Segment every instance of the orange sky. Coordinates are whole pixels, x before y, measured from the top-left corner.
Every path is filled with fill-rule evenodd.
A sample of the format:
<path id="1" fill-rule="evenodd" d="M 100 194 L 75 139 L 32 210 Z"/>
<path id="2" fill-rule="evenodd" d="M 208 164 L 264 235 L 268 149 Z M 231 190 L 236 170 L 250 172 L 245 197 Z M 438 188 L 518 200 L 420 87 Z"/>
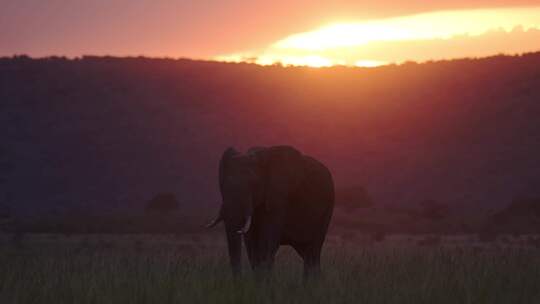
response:
<path id="1" fill-rule="evenodd" d="M 248 1 L 232 0 L 228 1 L 102 0 L 87 1 L 79 0 L 7 0 L 0 3 L 0 55 L 27 54 L 34 56 L 59 55 L 78 56 L 84 54 L 136 55 L 201 58 L 207 59 L 248 58 L 260 63 L 290 59 L 290 63 L 317 65 L 345 63 L 346 64 L 388 62 L 416 61 L 471 56 L 482 56 L 504 52 L 511 53 L 540 50 L 540 27 L 533 25 L 536 15 L 540 22 L 540 1 L 501 0 L 453 1 L 397 0 L 361 1 L 281 1 Z M 447 19 L 447 24 L 439 24 L 437 30 L 447 32 L 443 38 L 421 30 L 432 17 L 450 12 L 459 13 Z M 347 35 L 330 31 L 330 35 L 322 35 L 317 30 L 329 25 L 346 25 Z M 479 9 L 491 17 L 497 12 L 501 16 L 476 24 L 470 20 L 481 18 L 473 13 Z M 292 41 L 293 48 L 283 48 L 283 41 L 291 41 L 291 37 L 300 37 L 299 41 L 320 47 L 305 48 Z M 411 26 L 412 30 L 400 36 L 396 34 L 403 21 Z M 336 47 L 327 42 L 329 36 L 343 36 Z M 365 44 L 366 29 L 374 29 L 376 35 L 387 39 L 378 39 L 369 34 Z M 364 41 L 353 45 L 343 46 L 343 41 Z M 469 21 L 470 30 L 462 25 L 461 20 Z M 531 16 L 522 18 L 524 11 Z M 490 31 L 468 34 L 485 29 Z"/>

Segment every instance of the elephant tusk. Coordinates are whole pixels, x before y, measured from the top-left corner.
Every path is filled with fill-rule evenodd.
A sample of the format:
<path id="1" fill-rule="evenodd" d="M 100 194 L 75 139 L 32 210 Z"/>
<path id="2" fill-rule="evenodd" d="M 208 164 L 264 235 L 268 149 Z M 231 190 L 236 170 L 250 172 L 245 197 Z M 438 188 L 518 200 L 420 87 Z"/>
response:
<path id="1" fill-rule="evenodd" d="M 238 230 L 237 233 L 242 234 L 244 234 L 248 232 L 250 228 L 251 224 L 252 216 L 250 215 L 247 220 L 244 226 L 241 230 Z"/>
<path id="2" fill-rule="evenodd" d="M 208 223 L 205 227 L 207 228 L 211 228 L 215 227 L 218 223 L 222 221 L 223 219 L 220 213 L 220 215 L 217 216 L 212 222 Z"/>

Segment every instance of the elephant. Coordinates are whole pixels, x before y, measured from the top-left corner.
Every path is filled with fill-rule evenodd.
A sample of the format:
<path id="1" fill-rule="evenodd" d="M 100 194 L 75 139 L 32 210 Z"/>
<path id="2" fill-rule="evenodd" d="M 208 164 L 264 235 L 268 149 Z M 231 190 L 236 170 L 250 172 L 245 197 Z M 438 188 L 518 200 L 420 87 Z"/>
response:
<path id="1" fill-rule="evenodd" d="M 224 221 L 230 261 L 233 275 L 237 277 L 241 272 L 242 238 L 244 243 L 251 268 L 256 273 L 269 273 L 273 267 L 275 255 L 280 245 L 291 245 L 304 261 L 304 278 L 310 277 L 320 273 L 320 258 L 322 248 L 333 212 L 335 195 L 333 178 L 328 168 L 317 160 L 300 152 L 291 146 L 274 146 L 265 148 L 251 148 L 244 155 L 231 147 L 225 150 L 219 163 L 219 185 L 222 201 L 218 216 L 206 226 L 214 228 L 219 222 Z"/>

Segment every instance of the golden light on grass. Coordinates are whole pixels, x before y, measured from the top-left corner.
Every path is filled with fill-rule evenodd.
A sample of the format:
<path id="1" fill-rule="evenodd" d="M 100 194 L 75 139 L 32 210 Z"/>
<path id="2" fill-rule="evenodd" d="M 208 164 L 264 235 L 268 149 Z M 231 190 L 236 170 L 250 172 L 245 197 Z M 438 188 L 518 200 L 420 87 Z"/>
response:
<path id="1" fill-rule="evenodd" d="M 340 22 L 324 26 L 314 30 L 290 35 L 272 44 L 263 51 L 229 55 L 228 58 L 236 58 L 232 61 L 246 61 L 264 65 L 276 64 L 309 66 L 314 67 L 325 67 L 335 65 L 344 65 L 366 67 L 374 67 L 393 62 L 399 63 L 403 58 L 388 58 L 400 52 L 394 47 L 385 49 L 381 48 L 381 44 L 393 46 L 407 45 L 408 49 L 416 46 L 420 58 L 431 57 L 435 58 L 440 57 L 444 58 L 445 54 L 424 54 L 430 50 L 424 50 L 416 45 L 431 43 L 441 43 L 455 39 L 473 39 L 487 35 L 494 30 L 500 33 L 510 33 L 518 27 L 525 32 L 531 29 L 540 29 L 540 7 L 510 8 L 431 12 L 422 14 L 392 18 L 357 22 Z M 460 45 L 460 52 L 467 56 L 467 51 L 478 51 L 478 47 L 471 47 Z M 456 54 L 455 50 L 451 52 L 448 49 L 448 54 Z M 222 60 L 226 57 L 221 56 L 215 59 Z M 380 50 L 388 54 L 376 53 Z M 374 53 L 381 58 L 373 58 Z M 484 46 L 488 52 L 490 46 Z M 527 45 L 526 40 L 522 45 Z"/>

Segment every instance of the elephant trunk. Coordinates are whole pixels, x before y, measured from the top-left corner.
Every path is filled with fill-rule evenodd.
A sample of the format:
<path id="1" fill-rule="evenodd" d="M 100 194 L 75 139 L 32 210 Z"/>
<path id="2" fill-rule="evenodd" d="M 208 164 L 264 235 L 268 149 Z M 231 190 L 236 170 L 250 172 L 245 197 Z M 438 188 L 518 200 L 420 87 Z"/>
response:
<path id="1" fill-rule="evenodd" d="M 252 210 L 251 201 L 237 200 L 242 203 L 238 205 L 244 208 L 227 208 L 231 205 L 223 204 L 223 219 L 225 223 L 226 232 L 228 247 L 230 262 L 234 276 L 238 276 L 241 272 L 242 248 L 242 244 L 244 236 L 250 230 L 252 219 Z"/>
<path id="2" fill-rule="evenodd" d="M 241 271 L 241 255 L 242 247 L 241 249 L 242 241 L 242 235 L 238 233 L 236 229 L 227 229 L 227 237 L 228 247 L 230 262 L 232 269 L 233 275 L 236 276 L 240 275 Z"/>

